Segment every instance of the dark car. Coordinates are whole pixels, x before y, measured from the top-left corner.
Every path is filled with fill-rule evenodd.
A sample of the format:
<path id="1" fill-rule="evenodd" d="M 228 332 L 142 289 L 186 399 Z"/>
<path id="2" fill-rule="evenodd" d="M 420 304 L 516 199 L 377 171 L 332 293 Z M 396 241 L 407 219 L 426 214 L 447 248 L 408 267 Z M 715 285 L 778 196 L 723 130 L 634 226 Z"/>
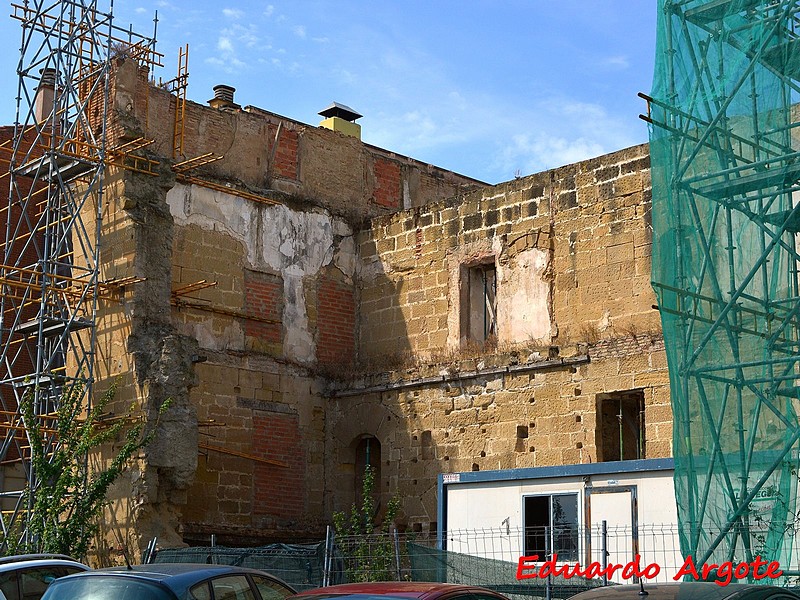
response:
<path id="1" fill-rule="evenodd" d="M 505 596 L 485 588 L 458 584 L 413 582 L 373 582 L 336 585 L 304 591 L 294 597 L 298 600 L 384 600 L 399 599 L 406 600 L 410 599 L 423 600 L 508 600 Z"/>
<path id="2" fill-rule="evenodd" d="M 53 554 L 28 554 L 0 558 L 0 600 L 39 600 L 53 581 L 64 576 L 89 570 L 91 568 L 68 556 Z"/>
<path id="3" fill-rule="evenodd" d="M 48 589 L 42 600 L 283 600 L 297 592 L 284 582 L 262 571 L 232 566 L 183 563 L 162 563 L 100 569 L 58 579 Z"/>
<path id="4" fill-rule="evenodd" d="M 714 582 L 687 582 L 653 583 L 645 582 L 643 586 L 646 595 L 642 595 L 640 585 L 618 585 L 595 588 L 572 596 L 569 600 L 800 600 L 800 595 L 792 590 L 768 585 L 758 585 L 731 583 L 730 585 L 720 585 Z"/>

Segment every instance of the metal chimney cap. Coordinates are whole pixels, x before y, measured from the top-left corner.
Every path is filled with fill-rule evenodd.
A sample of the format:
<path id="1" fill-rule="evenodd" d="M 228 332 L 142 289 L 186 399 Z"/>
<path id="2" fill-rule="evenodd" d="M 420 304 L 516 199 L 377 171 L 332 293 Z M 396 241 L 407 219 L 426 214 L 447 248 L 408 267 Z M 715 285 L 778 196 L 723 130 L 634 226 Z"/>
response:
<path id="1" fill-rule="evenodd" d="M 330 106 L 319 112 L 318 114 L 326 118 L 337 117 L 341 118 L 347 121 L 352 122 L 363 116 L 351 108 L 343 104 L 334 101 Z"/>

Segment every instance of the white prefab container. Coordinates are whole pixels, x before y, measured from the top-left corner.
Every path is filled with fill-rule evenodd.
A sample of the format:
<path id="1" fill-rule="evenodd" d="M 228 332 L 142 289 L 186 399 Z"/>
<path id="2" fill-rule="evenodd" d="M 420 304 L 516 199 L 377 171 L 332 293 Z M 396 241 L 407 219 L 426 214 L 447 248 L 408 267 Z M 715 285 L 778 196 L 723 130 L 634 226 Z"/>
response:
<path id="1" fill-rule="evenodd" d="M 683 562 L 679 549 L 672 459 L 648 459 L 550 467 L 444 474 L 439 476 L 439 543 L 445 550 L 517 563 L 521 556 L 532 557 L 526 562 L 533 565 L 554 557 L 560 566 L 580 563 L 582 569 L 592 563 L 624 565 L 638 556 L 641 568 L 654 563 L 660 572 L 654 580 L 669 581 Z M 609 577 L 614 581 L 622 581 L 622 568 Z"/>

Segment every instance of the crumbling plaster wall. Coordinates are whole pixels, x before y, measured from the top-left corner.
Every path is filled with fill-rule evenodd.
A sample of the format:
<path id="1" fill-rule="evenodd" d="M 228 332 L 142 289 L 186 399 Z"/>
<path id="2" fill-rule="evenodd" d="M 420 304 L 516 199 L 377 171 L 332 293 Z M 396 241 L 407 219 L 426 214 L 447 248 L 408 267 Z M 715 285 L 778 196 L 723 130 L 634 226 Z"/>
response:
<path id="1" fill-rule="evenodd" d="M 641 146 L 516 180 L 445 202 L 374 219 L 357 237 L 360 259 L 360 357 L 371 369 L 397 369 L 334 387 L 327 417 L 331 478 L 332 504 L 345 507 L 354 493 L 349 478 L 352 440 L 364 435 L 376 436 L 382 447 L 382 490 L 401 496 L 408 525 L 423 529 L 435 519 L 435 485 L 437 473 L 583 463 L 597 460 L 596 412 L 599 395 L 640 389 L 645 399 L 646 457 L 671 456 L 671 421 L 667 367 L 654 295 L 650 286 L 650 191 L 647 146 Z M 497 268 L 498 347 L 477 348 L 463 340 L 459 286 L 463 285 L 464 267 L 489 262 Z"/>
<path id="2" fill-rule="evenodd" d="M 181 507 L 186 504 L 186 493 L 193 482 L 197 464 L 197 413 L 189 398 L 189 390 L 196 383 L 193 365 L 198 349 L 195 339 L 180 334 L 173 325 L 170 314 L 173 224 L 166 201 L 166 191 L 175 182 L 171 170 L 165 164 L 156 176 L 125 172 L 109 174 L 103 208 L 104 223 L 101 241 L 101 279 L 105 281 L 133 277 L 137 283 L 119 291 L 118 301 L 103 301 L 97 319 L 97 390 L 100 394 L 115 380 L 119 390 L 109 409 L 124 415 L 132 404 L 146 423 L 146 431 L 154 431 L 154 437 L 134 466 L 116 486 L 111 498 L 112 509 L 107 528 L 122 530 L 122 534 L 108 534 L 141 546 L 156 536 L 166 544 L 180 544 Z M 169 400 L 169 410 L 159 415 L 159 409 Z"/>
<path id="3" fill-rule="evenodd" d="M 175 289 L 204 279 L 218 284 L 195 295 L 203 302 L 179 303 L 174 317 L 180 331 L 198 341 L 206 361 L 197 366 L 199 385 L 191 392 L 201 420 L 201 442 L 213 447 L 202 453 L 196 483 L 192 490 L 184 526 L 196 537 L 204 532 L 227 533 L 234 539 L 290 535 L 301 538 L 320 532 L 324 521 L 322 492 L 324 479 L 324 410 L 321 384 L 310 369 L 317 366 L 319 348 L 327 343 L 321 320 L 327 300 L 324 286 L 330 282 L 353 291 L 356 259 L 353 231 L 344 220 L 319 207 L 300 211 L 281 205 L 265 204 L 202 187 L 177 184 L 166 196 L 178 233 L 173 256 Z M 265 314 L 274 314 L 276 331 L 250 327 L 249 317 Z M 249 298 L 264 297 L 257 314 L 248 313 Z M 240 452 L 238 457 L 225 452 Z"/>

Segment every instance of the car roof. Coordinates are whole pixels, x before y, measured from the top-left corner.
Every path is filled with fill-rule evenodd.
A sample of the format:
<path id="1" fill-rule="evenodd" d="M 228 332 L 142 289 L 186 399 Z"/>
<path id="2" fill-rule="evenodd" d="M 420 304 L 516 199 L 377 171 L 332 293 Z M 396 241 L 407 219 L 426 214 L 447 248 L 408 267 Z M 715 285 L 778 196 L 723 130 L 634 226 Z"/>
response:
<path id="1" fill-rule="evenodd" d="M 36 554 L 29 554 L 27 555 L 17 555 L 0 558 L 0 572 L 4 572 L 41 567 L 64 566 L 74 567 L 85 571 L 90 570 L 90 567 L 66 555 Z"/>
<path id="2" fill-rule="evenodd" d="M 714 582 L 693 582 L 644 583 L 644 589 L 647 593 L 644 600 L 731 600 L 738 599 L 745 600 L 757 600 L 777 592 L 784 593 L 800 598 L 795 592 L 774 586 L 764 585 L 732 583 L 728 585 L 720 585 Z M 569 600 L 615 600 L 629 598 L 633 600 L 643 600 L 640 596 L 641 587 L 637 584 L 593 588 L 575 595 Z"/>
<path id="3" fill-rule="evenodd" d="M 277 581 L 286 586 L 290 591 L 294 588 L 278 578 L 260 570 L 235 566 L 198 563 L 154 563 L 152 564 L 108 567 L 66 577 L 57 581 L 82 577 L 100 577 L 105 576 L 124 577 L 160 583 L 173 591 L 180 597 L 184 591 L 196 583 L 205 579 L 228 574 L 251 574 L 267 577 Z"/>
<path id="4" fill-rule="evenodd" d="M 367 583 L 357 583 L 336 585 L 302 591 L 298 596 L 305 596 L 318 595 L 322 596 L 335 595 L 378 595 L 397 596 L 413 598 L 421 598 L 431 595 L 436 596 L 447 593 L 470 590 L 485 590 L 477 586 L 473 586 L 448 583 L 426 582 L 371 582 Z"/>

